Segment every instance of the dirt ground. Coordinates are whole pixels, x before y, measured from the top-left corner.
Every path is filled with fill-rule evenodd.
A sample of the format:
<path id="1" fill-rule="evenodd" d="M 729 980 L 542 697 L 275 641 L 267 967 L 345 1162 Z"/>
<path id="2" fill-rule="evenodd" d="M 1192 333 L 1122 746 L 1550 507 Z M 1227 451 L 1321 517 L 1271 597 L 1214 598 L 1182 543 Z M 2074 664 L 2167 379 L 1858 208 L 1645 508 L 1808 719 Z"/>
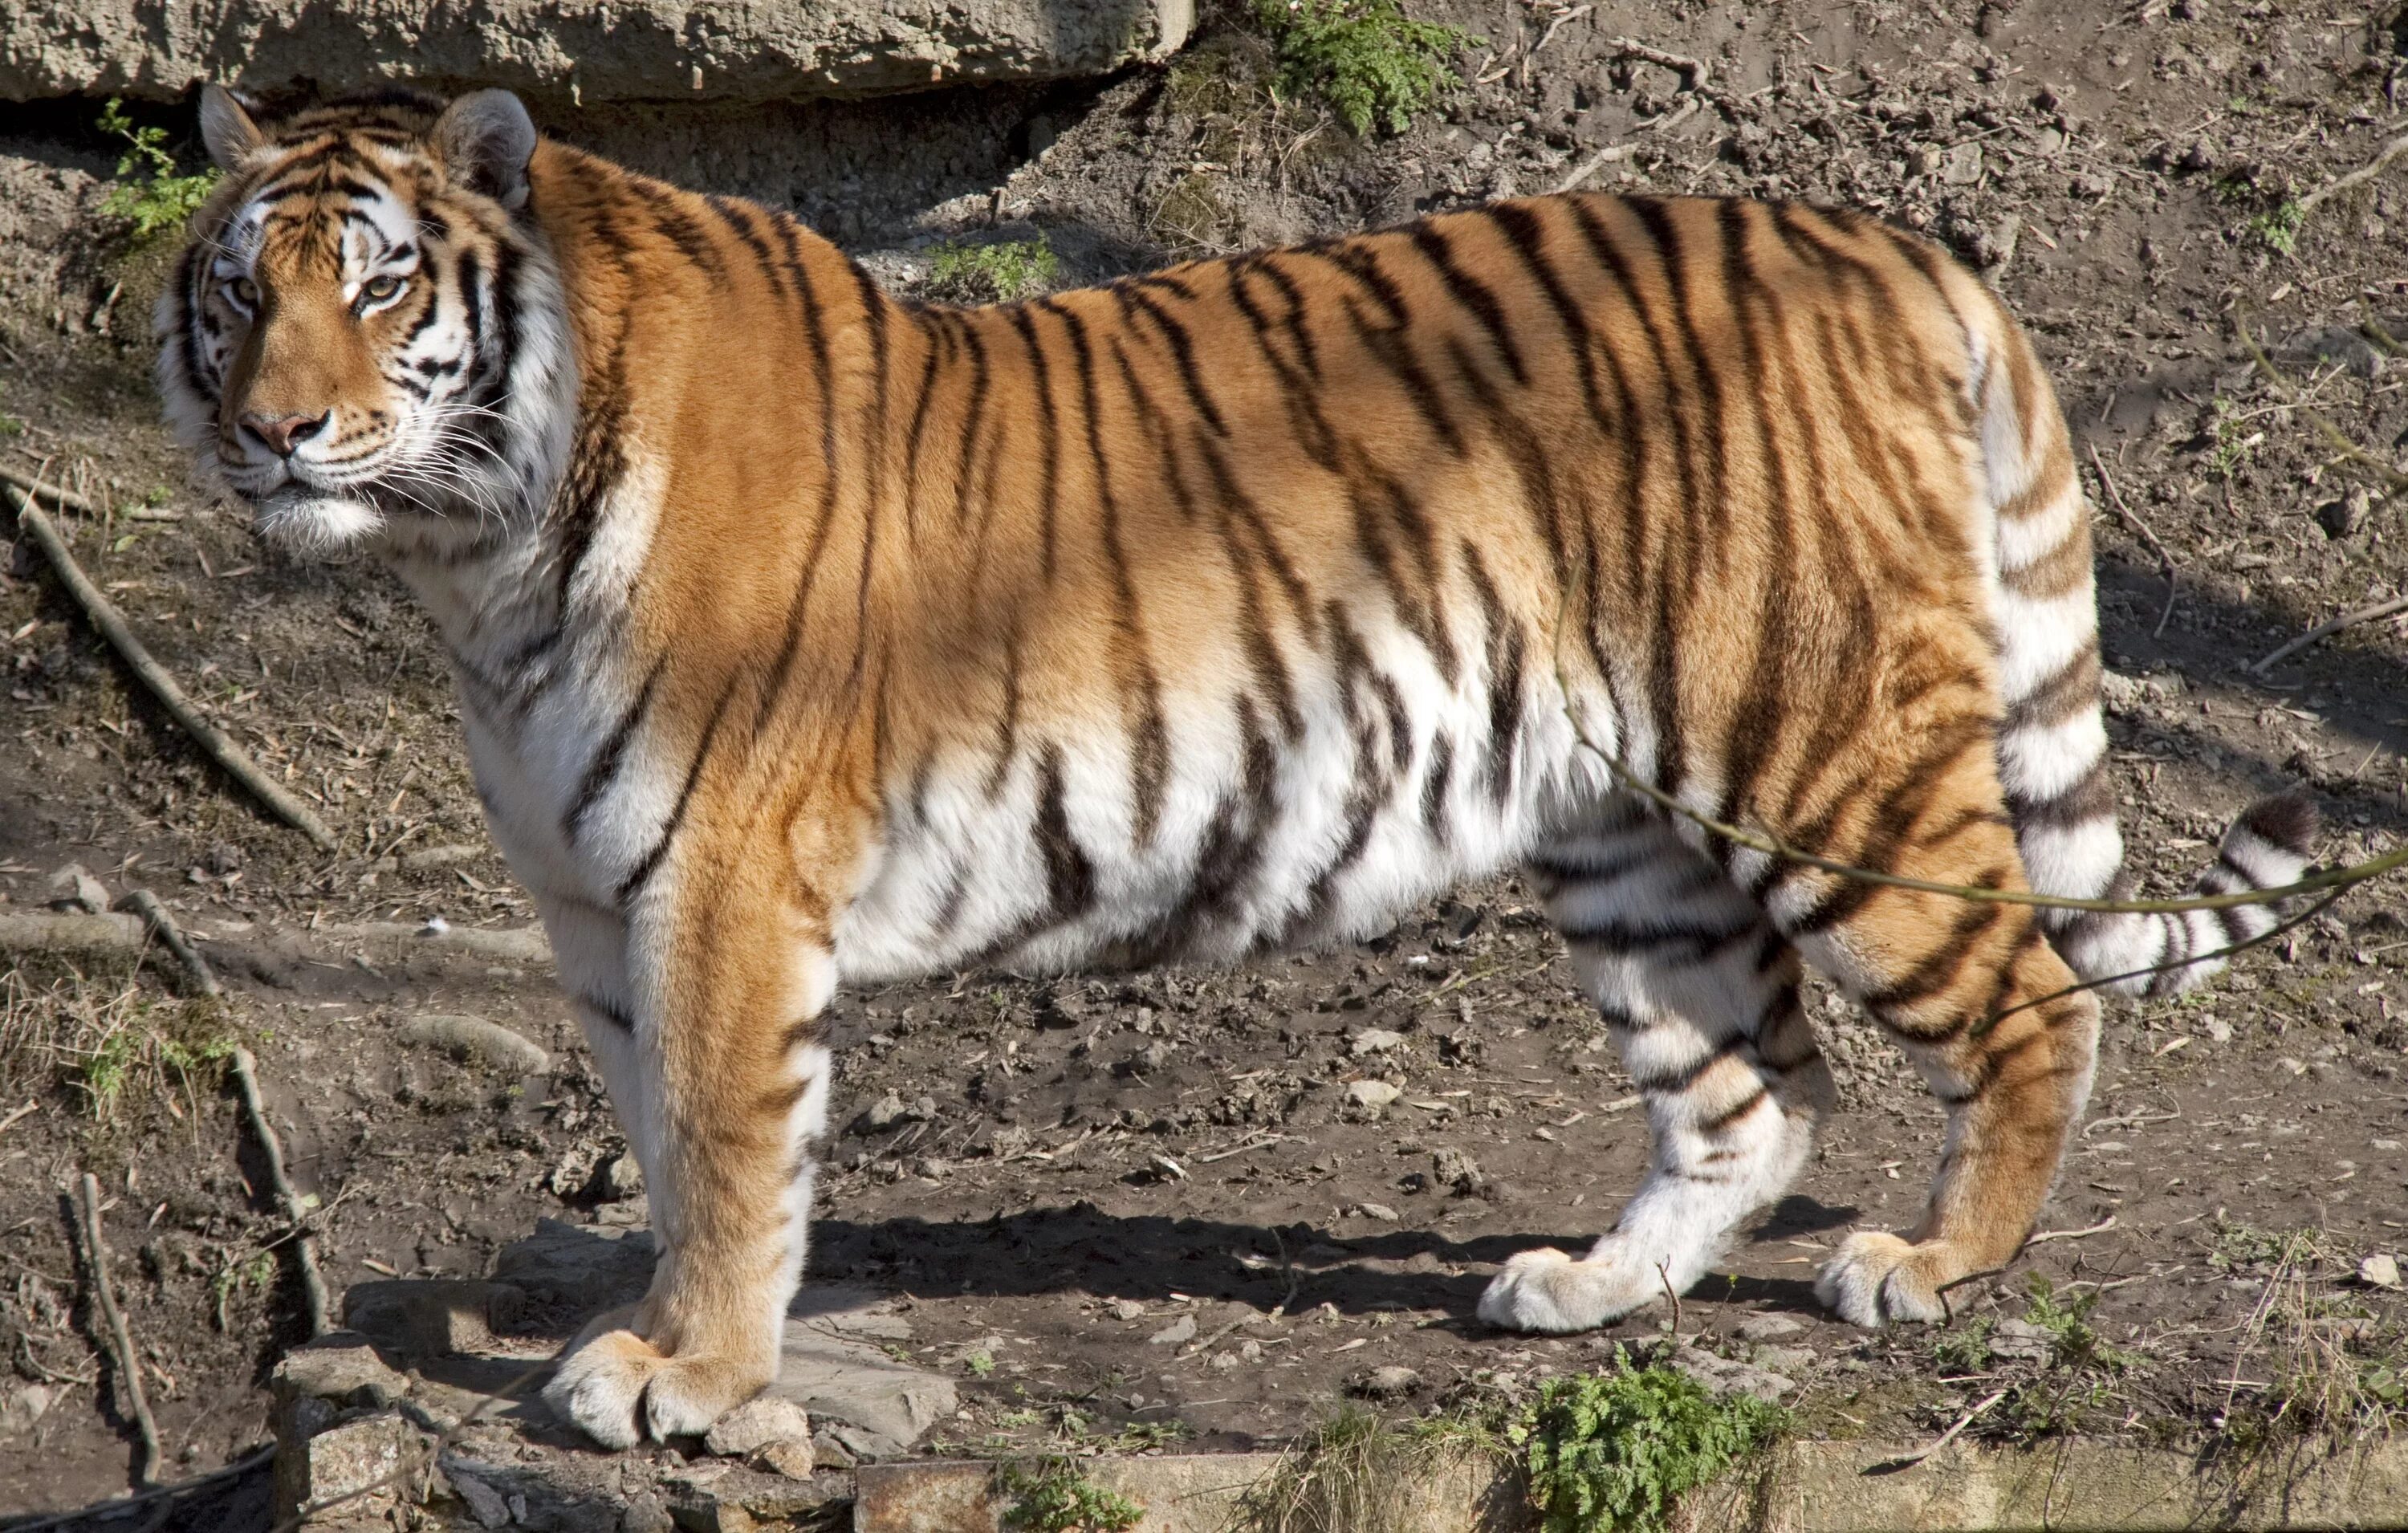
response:
<path id="1" fill-rule="evenodd" d="M 1477 32 L 1461 91 L 1403 135 L 1357 142 L 1318 107 L 1273 95 L 1260 42 L 1222 15 L 1171 64 L 1092 85 L 793 109 L 745 125 L 662 113 L 551 114 L 549 126 L 693 185 L 778 199 L 832 230 L 898 287 L 924 280 L 935 239 L 1046 236 L 1069 282 L 1550 188 L 1606 149 L 1589 184 L 1845 201 L 1946 238 L 1990 275 L 2036 334 L 2075 424 L 2097 502 L 2114 758 L 2134 855 L 2167 888 L 2256 794 L 2304 781 L 2328 814 L 2329 863 L 2379 854 L 2408 836 L 2408 615 L 2354 626 L 2258 674 L 2245 667 L 2300 632 L 2408 584 L 2408 164 L 2295 216 L 2290 209 L 2407 131 L 2408 20 L 2320 0 L 1412 6 Z M 332 1283 L 483 1274 L 542 1217 L 619 1230 L 641 1219 L 597 1080 L 539 964 L 389 964 L 308 939 L 330 923 L 523 926 L 532 910 L 483 838 L 438 648 L 395 582 L 369 563 L 298 566 L 255 545 L 241 513 L 196 491 L 157 422 L 139 310 L 149 273 L 95 212 L 116 156 L 80 101 L 0 112 L 0 463 L 62 477 L 118 514 L 63 523 L 80 560 L 195 695 L 337 830 L 331 856 L 259 814 L 129 681 L 22 537 L 0 581 L 0 913 L 50 906 L 64 865 L 165 899 L 229 981 L 222 1011 L 178 1001 L 167 967 L 0 954 L 0 1513 L 70 1509 L 124 1491 L 135 1464 L 64 1196 L 83 1169 L 102 1178 L 115 1281 L 165 1444 L 167 1479 L 206 1473 L 268 1440 L 267 1370 L 304 1332 L 282 1223 L 213 1057 L 235 1037 L 256 1050 Z M 1285 1440 L 1351 1392 L 1403 1411 L 1501 1398 L 1663 1337 L 1661 1310 L 1595 1336 L 1542 1340 L 1488 1331 L 1471 1314 L 1485 1276 L 1517 1248 L 1592 1239 L 1644 1172 L 1644 1120 L 1552 936 L 1512 883 L 1466 890 L 1364 946 L 1240 968 L 1055 981 L 991 973 L 841 996 L 831 1014 L 841 1070 L 811 1274 L 897 1297 L 895 1353 L 956 1380 L 963 1409 L 931 1435 L 938 1450 L 1249 1445 Z M 1843 1101 L 1802 1182 L 1680 1307 L 1682 1356 L 1796 1405 L 1803 1431 L 1928 1437 L 2002 1388 L 1973 1436 L 2082 1431 L 2227 1452 L 2390 1429 L 2408 1388 L 2408 1303 L 2356 1276 L 2364 1258 L 2408 1252 L 2408 902 L 2398 881 L 2350 896 L 2185 1002 L 2113 1006 L 2092 1107 L 2034 1247 L 2008 1273 L 1960 1289 L 1955 1326 L 1866 1337 L 1820 1312 L 1811 1274 L 1849 1227 L 1910 1222 L 1939 1149 L 1940 1111 L 1861 1016 L 1816 994 Z M 519 1078 L 409 1045 L 408 1019 L 461 1012 L 506 1024 L 552 1052 L 550 1072 Z M 675 1448 L 608 1457 L 540 1433 L 497 1449 L 609 1493 L 680 1470 Z M 168 1526 L 265 1527 L 263 1472 L 182 1504 Z M 1616 55 L 1623 36 L 1711 64 L 1704 84 Z M 1384 1110 L 1350 1106 L 1346 1084 L 1376 1077 L 1400 1089 Z M 520 1351 L 567 1332 L 575 1315 L 538 1310 Z"/>

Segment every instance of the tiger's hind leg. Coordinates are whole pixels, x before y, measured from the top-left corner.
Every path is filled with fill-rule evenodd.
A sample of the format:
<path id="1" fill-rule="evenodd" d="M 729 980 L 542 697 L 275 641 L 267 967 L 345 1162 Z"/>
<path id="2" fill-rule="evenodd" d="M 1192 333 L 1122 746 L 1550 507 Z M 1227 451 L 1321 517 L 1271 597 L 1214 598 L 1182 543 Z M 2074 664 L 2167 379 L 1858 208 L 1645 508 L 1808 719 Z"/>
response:
<path id="1" fill-rule="evenodd" d="M 1653 812 L 1619 800 L 1604 824 L 1534 858 L 1529 869 L 1645 1100 L 1654 1147 L 1650 1173 L 1613 1227 L 1580 1260 L 1552 1249 L 1517 1254 L 1484 1293 L 1478 1313 L 1491 1325 L 1557 1333 L 1594 1327 L 1695 1283 L 1749 1212 L 1778 1198 L 1804 1162 L 1813 1123 L 1830 1105 L 1831 1081 L 1799 1001 L 1799 958 L 1751 899 Z"/>

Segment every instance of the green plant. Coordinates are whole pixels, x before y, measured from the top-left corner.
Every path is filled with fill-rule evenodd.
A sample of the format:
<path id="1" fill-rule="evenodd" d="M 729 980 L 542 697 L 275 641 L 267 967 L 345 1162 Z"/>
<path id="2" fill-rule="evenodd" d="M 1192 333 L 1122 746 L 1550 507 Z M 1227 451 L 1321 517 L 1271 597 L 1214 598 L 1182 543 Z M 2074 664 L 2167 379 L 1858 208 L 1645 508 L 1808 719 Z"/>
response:
<path id="1" fill-rule="evenodd" d="M 1070 1458 L 1054 1456 L 1029 1463 L 1009 1463 L 1000 1469 L 1001 1488 L 1010 1504 L 1003 1516 L 1003 1526 L 1026 1533 L 1126 1533 L 1143 1520 L 1143 1508 L 1090 1480 Z"/>
<path id="2" fill-rule="evenodd" d="M 2035 1271 L 2028 1280 L 2029 1299 L 2025 1319 L 2049 1335 L 2053 1366 L 2068 1368 L 2099 1368 L 2116 1372 L 2124 1371 L 2141 1360 L 2137 1354 L 2110 1345 L 2089 1322 L 2099 1297 L 2097 1289 L 2079 1293 L 2060 1302 L 2051 1281 Z"/>
<path id="3" fill-rule="evenodd" d="M 1041 236 L 1036 240 L 971 245 L 950 243 L 939 246 L 934 258 L 928 291 L 941 301 L 968 304 L 1015 302 L 1049 287 L 1058 267 L 1055 254 Z"/>
<path id="4" fill-rule="evenodd" d="M 2294 252 L 2298 236 L 2304 222 L 2304 208 L 2296 199 L 2286 199 L 2272 208 L 2253 216 L 2246 225 L 2248 235 L 2279 255 L 2289 256 Z"/>
<path id="5" fill-rule="evenodd" d="M 1455 27 L 1414 20 L 1405 15 L 1395 0 L 1253 0 L 1254 17 L 1270 41 L 1287 91 L 1320 94 L 1358 136 L 1379 129 L 1398 134 L 1456 78 L 1448 61 L 1455 50 L 1484 41 Z"/>
<path id="6" fill-rule="evenodd" d="M 995 1372 L 996 1363 L 992 1354 L 983 1349 L 971 1351 L 964 1359 L 967 1369 L 973 1377 L 982 1379 L 989 1377 Z"/>
<path id="7" fill-rule="evenodd" d="M 1349 1403 L 1315 1426 L 1299 1440 L 1270 1476 L 1247 1495 L 1241 1526 L 1259 1533 L 1345 1533 L 1398 1526 L 1404 1520 L 1412 1470 L 1421 1454 L 1413 1436 L 1398 1430 L 1364 1407 Z"/>
<path id="8" fill-rule="evenodd" d="M 179 232 L 213 193 L 222 175 L 213 166 L 190 175 L 179 174 L 175 157 L 167 149 L 165 129 L 137 124 L 123 111 L 122 99 L 111 97 L 106 105 L 97 124 L 103 132 L 125 140 L 127 144 L 116 168 L 117 180 L 102 202 L 103 212 L 130 221 L 132 242 L 143 245 L 161 234 Z"/>
<path id="9" fill-rule="evenodd" d="M 1678 1497 L 1771 1443 L 1787 1422 L 1784 1411 L 1743 1394 L 1717 1399 L 1688 1375 L 1668 1368 L 1635 1368 L 1618 1347 L 1614 1372 L 1549 1379 L 1522 1418 L 1506 1428 L 1507 1439 L 1523 1449 L 1531 1499 L 1542 1514 L 1545 1533 L 1586 1533 L 1605 1529 L 1656 1533 Z"/>
<path id="10" fill-rule="evenodd" d="M 1942 1367 L 1960 1373 L 1977 1373 L 1986 1368 L 1994 1356 L 1990 1341 L 1997 1324 L 1992 1316 L 1976 1316 L 1960 1328 L 1942 1334 L 1933 1345 L 1934 1359 Z"/>

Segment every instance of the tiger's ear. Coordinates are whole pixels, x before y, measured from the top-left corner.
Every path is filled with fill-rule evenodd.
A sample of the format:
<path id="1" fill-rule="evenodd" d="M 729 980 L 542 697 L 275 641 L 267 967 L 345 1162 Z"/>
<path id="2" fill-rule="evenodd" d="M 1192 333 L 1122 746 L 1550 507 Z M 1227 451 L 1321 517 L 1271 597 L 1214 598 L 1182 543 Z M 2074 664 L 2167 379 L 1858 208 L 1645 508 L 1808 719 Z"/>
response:
<path id="1" fill-rule="evenodd" d="M 538 134 L 522 101 L 508 90 L 487 89 L 462 95 L 449 106 L 436 122 L 429 136 L 455 185 L 493 197 L 513 211 L 524 203 L 528 192 L 527 168 L 538 143 Z"/>
<path id="2" fill-rule="evenodd" d="M 240 170 L 247 160 L 265 143 L 265 137 L 236 95 L 223 87 L 211 82 L 203 87 L 197 112 L 201 136 L 212 162 L 222 170 L 232 174 Z"/>

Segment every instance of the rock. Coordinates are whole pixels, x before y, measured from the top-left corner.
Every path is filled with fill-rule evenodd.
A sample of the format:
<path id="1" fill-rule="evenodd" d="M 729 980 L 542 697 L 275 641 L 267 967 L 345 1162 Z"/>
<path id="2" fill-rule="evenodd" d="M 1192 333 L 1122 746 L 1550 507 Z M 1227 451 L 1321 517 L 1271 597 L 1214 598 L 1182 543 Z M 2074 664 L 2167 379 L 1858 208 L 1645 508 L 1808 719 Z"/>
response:
<path id="1" fill-rule="evenodd" d="M 873 1463 L 903 1457 L 909 1454 L 909 1442 L 892 1436 L 849 1423 L 838 1423 L 828 1427 L 824 1435 L 834 1442 L 850 1464 Z M 814 1441 L 816 1454 L 819 1437 L 815 1435 Z"/>
<path id="2" fill-rule="evenodd" d="M 2373 492 L 2367 486 L 2357 486 L 2341 498 L 2322 504 L 2315 509 L 2315 517 L 2328 539 L 2336 540 L 2352 535 L 2363 525 L 2373 504 Z"/>
<path id="3" fill-rule="evenodd" d="M 50 1385 L 37 1383 L 25 1384 L 0 1397 L 0 1439 L 7 1439 L 31 1430 L 45 1415 L 54 1401 L 57 1393 Z"/>
<path id="4" fill-rule="evenodd" d="M 807 1412 L 789 1399 L 765 1394 L 724 1415 L 704 1439 L 707 1450 L 716 1455 L 746 1459 L 769 1471 L 792 1479 L 809 1479 L 816 1469 L 810 1423 Z"/>
<path id="5" fill-rule="evenodd" d="M 2229 1042 L 2235 1033 L 2230 1024 L 2218 1017 L 2211 1015 L 2202 1020 L 2200 1025 L 2202 1033 L 2211 1040 L 2217 1043 Z"/>
<path id="6" fill-rule="evenodd" d="M 1741 1339 L 1758 1343 L 1775 1342 L 1802 1334 L 1806 1328 L 1803 1323 L 1792 1316 L 1777 1313 L 1761 1313 L 1749 1316 L 1737 1326 Z"/>
<path id="7" fill-rule="evenodd" d="M 1445 1147 L 1435 1152 L 1432 1157 L 1435 1182 L 1459 1196 L 1469 1196 L 1483 1191 L 1486 1181 L 1475 1160 L 1458 1148 Z"/>
<path id="8" fill-rule="evenodd" d="M 1352 1036 L 1350 1046 L 1352 1054 L 1357 1056 L 1397 1049 L 1406 1042 L 1401 1034 L 1383 1029 L 1367 1028 L 1358 1031 Z"/>
<path id="9" fill-rule="evenodd" d="M 1673 1366 L 1686 1373 L 1712 1393 L 1721 1397 L 1743 1393 L 1772 1404 L 1797 1388 L 1792 1380 L 1763 1368 L 1722 1358 L 1692 1345 L 1683 1345 L 1674 1355 Z"/>
<path id="10" fill-rule="evenodd" d="M 1192 1314 L 1183 1314 L 1170 1324 L 1148 1338 L 1148 1345 L 1168 1346 L 1182 1344 L 1193 1339 L 1197 1333 L 1197 1322 Z"/>
<path id="11" fill-rule="evenodd" d="M 2047 1355 L 2054 1346 L 2054 1340 L 2050 1333 L 2040 1326 L 2022 1320 L 2010 1318 L 1997 1322 L 1988 1340 L 1989 1350 L 1996 1355 L 2003 1357 L 2036 1358 Z"/>
<path id="12" fill-rule="evenodd" d="M 850 1469 L 855 1467 L 857 1461 L 830 1428 L 823 1427 L 814 1433 L 812 1444 L 816 1463 L 822 1468 L 838 1470 Z"/>
<path id="13" fill-rule="evenodd" d="M 629 1496 L 622 1508 L 620 1515 L 619 1533 L 674 1533 L 676 1525 L 666 1501 L 656 1494 L 640 1493 Z"/>
<path id="14" fill-rule="evenodd" d="M 390 1352 L 411 1359 L 492 1353 L 496 1349 L 496 1331 L 514 1325 L 524 1309 L 526 1293 L 512 1283 L 470 1280 L 390 1280 L 353 1284 L 344 1297 L 344 1323 Z"/>
<path id="15" fill-rule="evenodd" d="M 1387 1205 L 1374 1202 L 1367 1202 L 1359 1205 L 1356 1211 L 1364 1217 L 1385 1223 L 1396 1223 L 1401 1218 L 1397 1210 Z"/>
<path id="16" fill-rule="evenodd" d="M 885 1456 L 897 1456 L 960 1406 L 954 1382 L 942 1375 L 901 1365 L 874 1346 L 839 1336 L 815 1323 L 786 1326 L 779 1380 L 766 1393 L 794 1402 L 823 1426 L 857 1428 L 869 1436 L 859 1439 Z M 838 1438 L 861 1454 L 853 1440 L 839 1432 Z"/>
<path id="17" fill-rule="evenodd" d="M 339 1497 L 353 1497 L 345 1506 L 346 1522 L 366 1523 L 398 1507 L 396 1487 L 418 1472 L 415 1467 L 423 1464 L 430 1440 L 397 1413 L 383 1412 L 332 1426 L 299 1441 L 280 1437 L 275 1463 L 273 1518 L 280 1525 L 294 1519 L 301 1506 Z"/>
<path id="18" fill-rule="evenodd" d="M 1005 0 L 961 0 L 938 7 L 867 0 L 498 0 L 464 10 L 429 0 L 376 0 L 333 7 L 292 0 L 37 0 L 0 9 L 0 100 L 115 93 L 171 101 L 207 79 L 264 90 L 322 80 L 353 87 L 392 80 L 447 79 L 502 86 L 568 103 L 624 100 L 774 100 L 924 89 L 936 83 L 1068 79 L 1099 74 L 1168 55 L 1184 42 L 1194 23 L 1194 0 L 1116 0 L 1069 7 L 1023 6 Z"/>
<path id="19" fill-rule="evenodd" d="M 2401 1278 L 2397 1259 L 2390 1254 L 2378 1253 L 2365 1256 L 2358 1266 L 2357 1275 L 2359 1282 L 2369 1286 L 2386 1289 L 2399 1289 L 2401 1285 Z"/>
<path id="20" fill-rule="evenodd" d="M 1348 1082 L 1345 1089 L 1345 1099 L 1349 1107 L 1368 1115 L 1380 1114 L 1401 1095 L 1399 1088 L 1386 1082 L 1375 1079 L 1363 1079 Z"/>
<path id="21" fill-rule="evenodd" d="M 936 1116 L 936 1106 L 932 1097 L 924 1096 L 908 1104 L 895 1092 L 889 1091 L 866 1110 L 853 1125 L 854 1132 L 882 1132 L 903 1123 L 929 1121 Z"/>
<path id="22" fill-rule="evenodd" d="M 106 887 L 79 863 L 70 863 L 54 871 L 50 881 L 54 907 L 79 910 L 93 914 L 108 914 L 112 903 Z"/>
<path id="23" fill-rule="evenodd" d="M 510 1029 L 478 1017 L 453 1014 L 426 1014 L 413 1017 L 403 1024 L 402 1035 L 407 1041 L 513 1073 L 524 1075 L 548 1072 L 552 1067 L 551 1057 L 542 1048 Z"/>
<path id="24" fill-rule="evenodd" d="M 1141 1318 L 1145 1312 L 1145 1307 L 1140 1301 L 1125 1298 L 1117 1298 L 1111 1302 L 1110 1311 L 1114 1319 L 1125 1323 Z"/>
<path id="25" fill-rule="evenodd" d="M 1386 1365 L 1367 1369 L 1355 1375 L 1348 1385 L 1352 1392 L 1367 1399 L 1390 1403 L 1409 1397 L 1421 1384 L 1421 1376 L 1412 1368 L 1397 1365 Z"/>
<path id="26" fill-rule="evenodd" d="M 1949 185 L 1972 186 L 1984 178 L 1984 158 L 1982 146 L 1974 141 L 1956 145 L 1945 151 L 1942 157 L 1941 175 Z"/>
<path id="27" fill-rule="evenodd" d="M 293 1349 L 276 1366 L 270 1385 L 280 1411 L 302 1397 L 328 1401 L 340 1408 L 385 1408 L 409 1394 L 409 1379 L 382 1362 L 366 1336 L 355 1330 L 335 1331 Z"/>
<path id="28" fill-rule="evenodd" d="M 448 1463 L 443 1466 L 445 1477 L 454 1490 L 468 1506 L 472 1515 L 482 1528 L 497 1528 L 505 1526 L 512 1520 L 509 1505 L 501 1495 L 481 1480 L 461 1469 Z"/>
<path id="29" fill-rule="evenodd" d="M 1811 1349 L 1799 1347 L 1758 1346 L 1750 1361 L 1753 1366 L 1777 1375 L 1794 1375 L 1813 1367 L 1818 1358 Z"/>
<path id="30" fill-rule="evenodd" d="M 604 1168 L 602 1180 L 605 1196 L 614 1201 L 640 1196 L 644 1191 L 644 1181 L 640 1164 L 632 1153 L 616 1156 Z"/>
<path id="31" fill-rule="evenodd" d="M 654 1265 L 655 1247 L 650 1232 L 602 1229 L 538 1217 L 535 1234 L 504 1247 L 495 1259 L 493 1274 L 541 1303 L 558 1305 L 582 1314 L 640 1298 L 649 1284 Z"/>

